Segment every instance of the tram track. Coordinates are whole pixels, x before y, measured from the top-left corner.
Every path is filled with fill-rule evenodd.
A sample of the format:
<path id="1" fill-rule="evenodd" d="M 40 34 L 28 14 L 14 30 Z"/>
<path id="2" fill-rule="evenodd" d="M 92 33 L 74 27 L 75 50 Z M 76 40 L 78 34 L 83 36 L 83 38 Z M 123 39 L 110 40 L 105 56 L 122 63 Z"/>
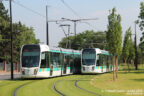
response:
<path id="1" fill-rule="evenodd" d="M 76 87 L 88 93 L 98 96 L 103 96 L 99 94 L 85 89 L 79 86 L 77 83 L 83 79 L 79 80 L 81 79 L 79 79 L 75 81 L 75 87 Z"/>
<path id="2" fill-rule="evenodd" d="M 64 94 L 56 88 L 56 85 L 60 82 L 65 81 L 63 80 L 59 80 L 57 81 L 53 84 L 53 88 L 55 91 L 57 93 L 62 96 L 67 96 Z"/>
<path id="3" fill-rule="evenodd" d="M 79 80 L 80 81 L 82 81 L 87 78 L 79 78 L 81 79 L 69 80 L 60 80 L 56 81 L 53 85 L 53 90 L 57 93 L 62 96 L 68 96 L 66 95 L 60 91 L 56 88 L 57 84 L 64 81 L 74 81 L 74 86 L 79 89 L 87 93 L 97 96 L 103 96 L 99 94 L 88 90 L 83 88 L 78 85 Z"/>
<path id="4" fill-rule="evenodd" d="M 37 82 L 35 81 L 31 81 L 33 82 L 28 82 L 21 85 L 16 88 L 13 93 L 12 96 L 17 96 L 17 92 L 20 91 L 18 90 L 25 86 L 30 84 L 34 82 Z"/>

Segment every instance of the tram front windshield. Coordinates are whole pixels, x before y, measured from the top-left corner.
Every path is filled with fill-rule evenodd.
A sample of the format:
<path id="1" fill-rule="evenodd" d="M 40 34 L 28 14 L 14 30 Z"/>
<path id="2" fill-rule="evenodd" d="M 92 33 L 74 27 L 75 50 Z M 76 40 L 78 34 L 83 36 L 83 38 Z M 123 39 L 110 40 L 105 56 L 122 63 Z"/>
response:
<path id="1" fill-rule="evenodd" d="M 22 67 L 38 67 L 39 66 L 40 54 L 40 47 L 37 45 L 25 45 L 22 50 Z"/>
<path id="2" fill-rule="evenodd" d="M 88 66 L 96 64 L 95 63 L 96 54 L 95 49 L 84 49 L 82 53 L 82 65 L 87 65 Z"/>

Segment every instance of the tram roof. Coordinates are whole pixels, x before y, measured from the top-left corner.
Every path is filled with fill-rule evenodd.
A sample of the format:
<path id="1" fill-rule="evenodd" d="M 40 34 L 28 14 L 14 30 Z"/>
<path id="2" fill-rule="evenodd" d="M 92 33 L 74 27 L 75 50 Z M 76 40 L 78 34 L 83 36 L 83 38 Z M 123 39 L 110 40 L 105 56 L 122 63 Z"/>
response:
<path id="1" fill-rule="evenodd" d="M 59 47 L 51 47 L 45 44 L 26 44 L 22 46 L 28 45 L 32 46 L 30 45 L 36 45 L 40 46 L 41 52 L 47 51 L 59 53 L 73 54 L 80 54 L 80 51 L 79 50 L 67 49 Z"/>
<path id="2" fill-rule="evenodd" d="M 80 54 L 80 51 L 71 49 L 67 49 L 58 47 L 50 47 L 50 50 L 48 51 L 53 52 L 60 53 L 73 54 Z"/>
<path id="3" fill-rule="evenodd" d="M 84 49 L 94 49 L 98 55 L 99 54 L 110 55 L 113 55 L 108 52 L 109 51 L 98 49 L 100 48 L 84 48 L 83 50 L 82 48 L 82 52 Z"/>
<path id="4" fill-rule="evenodd" d="M 42 44 L 40 45 L 41 51 L 49 51 L 49 46 L 47 45 Z"/>

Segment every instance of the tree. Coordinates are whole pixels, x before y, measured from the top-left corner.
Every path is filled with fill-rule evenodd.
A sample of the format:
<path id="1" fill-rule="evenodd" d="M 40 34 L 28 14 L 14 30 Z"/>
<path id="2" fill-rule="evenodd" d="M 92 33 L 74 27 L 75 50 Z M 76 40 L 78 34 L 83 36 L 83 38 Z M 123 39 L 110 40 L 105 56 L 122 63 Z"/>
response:
<path id="1" fill-rule="evenodd" d="M 140 20 L 139 26 L 141 31 L 144 31 L 144 7 L 144 2 L 141 2 L 140 5 L 140 13 L 138 17 Z M 144 32 L 142 33 L 143 35 L 143 37 L 141 38 L 143 41 L 144 37 Z"/>
<path id="2" fill-rule="evenodd" d="M 127 61 L 129 56 L 130 42 L 131 29 L 129 28 L 126 32 L 125 34 L 123 46 L 122 55 L 125 62 L 126 65 L 127 63 Z M 129 65 L 128 68 L 129 70 Z"/>
<path id="3" fill-rule="evenodd" d="M 76 39 L 75 36 L 69 36 L 70 42 L 71 40 L 70 44 L 72 49 L 75 49 L 80 50 L 84 48 L 96 48 L 105 49 L 106 45 L 105 47 L 106 43 L 106 37 L 105 32 L 100 31 L 96 32 L 92 31 L 94 30 L 90 31 L 87 30 L 87 31 L 77 34 Z M 66 47 L 67 43 L 67 39 L 65 36 L 59 43 L 59 47 L 67 48 Z"/>
<path id="4" fill-rule="evenodd" d="M 140 38 L 140 42 L 139 47 L 141 50 L 142 54 L 138 54 L 140 55 L 144 55 L 144 2 L 141 2 L 140 5 L 140 12 L 138 17 L 139 19 L 139 27 L 142 32 L 142 37 Z M 139 49 L 138 51 L 140 52 Z M 138 57 L 138 59 L 139 59 L 139 58 Z"/>
<path id="5" fill-rule="evenodd" d="M 144 65 L 144 42 L 141 42 L 138 47 L 139 51 L 138 49 L 139 56 L 140 54 L 142 60 L 141 60 Z M 137 58 L 141 59 L 139 57 Z M 139 60 L 138 59 L 138 61 L 139 61 Z"/>
<path id="6" fill-rule="evenodd" d="M 131 64 L 134 65 L 135 54 L 134 41 L 133 43 L 132 38 L 130 38 L 130 43 L 129 54 L 129 58 L 128 58 Z"/>
<path id="7" fill-rule="evenodd" d="M 129 65 L 128 61 L 132 62 L 132 64 L 135 58 L 135 53 L 134 44 L 132 40 L 131 35 L 132 35 L 131 28 L 129 28 L 126 32 L 125 34 L 124 41 L 123 45 L 122 56 L 125 62 L 126 65 L 127 63 L 128 69 L 129 71 Z"/>
<path id="8" fill-rule="evenodd" d="M 142 51 L 138 46 L 137 48 L 138 58 L 138 62 L 139 64 L 143 64 L 144 60 L 144 55 Z"/>
<path id="9" fill-rule="evenodd" d="M 1 37 L 0 42 L 0 51 L 1 49 L 0 56 L 0 61 L 4 60 L 8 61 L 10 58 L 10 54 L 9 50 L 10 46 L 9 44 L 10 38 L 9 23 L 9 19 L 8 12 L 5 8 L 2 2 L 0 4 L 0 39 Z"/>
<path id="10" fill-rule="evenodd" d="M 121 48 L 122 40 L 122 31 L 121 22 L 121 18 L 120 14 L 116 14 L 116 8 L 113 8 L 108 17 L 108 31 L 106 33 L 107 41 L 107 45 L 109 51 L 111 51 L 109 52 L 113 54 L 113 80 L 115 80 L 115 75 L 114 77 L 115 72 L 114 71 L 115 63 L 116 63 L 116 78 L 118 77 L 117 75 L 118 59 L 118 55 L 119 57 L 122 51 L 122 46 Z M 115 62 L 115 58 L 116 58 L 116 62 Z"/>
<path id="11" fill-rule="evenodd" d="M 21 22 L 17 22 L 19 23 L 14 23 L 13 26 L 13 39 L 14 37 L 13 46 L 13 50 L 14 48 L 13 54 L 15 58 L 14 57 L 14 62 L 18 62 L 19 60 L 19 56 L 22 45 L 27 44 L 38 44 L 39 43 L 39 39 L 36 39 L 35 36 L 34 32 L 32 27 L 30 27 L 30 28 L 25 25 L 21 24 Z"/>
<path id="12" fill-rule="evenodd" d="M 25 25 L 21 24 L 21 22 L 17 22 L 19 23 L 13 23 L 13 48 L 14 62 L 19 62 L 20 48 L 21 50 L 22 45 L 27 44 L 35 44 L 39 43 L 39 39 L 36 39 L 35 36 L 34 31 L 32 27 L 28 27 Z M 10 27 L 9 22 L 10 18 L 8 14 L 8 12 L 5 8 L 3 4 L 4 3 L 0 3 L 0 62 L 5 61 L 9 62 L 10 60 L 10 42 L 11 38 L 10 31 Z"/>

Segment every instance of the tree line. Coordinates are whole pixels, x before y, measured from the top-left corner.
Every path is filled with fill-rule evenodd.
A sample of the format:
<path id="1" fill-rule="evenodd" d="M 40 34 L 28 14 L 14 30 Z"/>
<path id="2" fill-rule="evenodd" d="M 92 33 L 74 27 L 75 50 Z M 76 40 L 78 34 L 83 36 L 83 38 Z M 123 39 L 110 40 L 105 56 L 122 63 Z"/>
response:
<path id="1" fill-rule="evenodd" d="M 87 31 L 80 33 L 75 36 L 69 36 L 69 40 L 67 37 L 64 37 L 59 43 L 59 47 L 65 48 L 69 48 L 73 49 L 80 50 L 83 48 L 96 48 L 105 49 L 106 47 L 106 36 L 105 32 L 101 31 L 95 32 L 92 30 L 89 31 L 88 29 Z"/>
<path id="2" fill-rule="evenodd" d="M 68 48 L 68 47 L 66 46 L 70 44 L 71 48 L 70 46 L 69 48 L 81 50 L 83 48 L 96 48 L 105 49 L 109 51 L 109 52 L 113 54 L 113 66 L 116 66 L 116 69 L 118 65 L 118 55 L 121 59 L 121 61 L 127 64 L 129 70 L 129 64 L 133 64 L 131 65 L 135 66 L 136 70 L 138 65 L 134 65 L 135 59 L 137 55 L 138 60 L 138 64 L 143 63 L 144 49 L 144 2 L 141 2 L 140 7 L 140 12 L 138 17 L 137 24 L 139 24 L 139 27 L 142 32 L 142 36 L 140 39 L 140 44 L 136 45 L 136 48 L 135 47 L 135 42 L 133 38 L 132 40 L 132 32 L 131 27 L 128 28 L 125 33 L 124 39 L 122 42 L 122 29 L 121 22 L 122 20 L 121 15 L 116 13 L 116 8 L 114 8 L 111 10 L 109 10 L 108 21 L 107 30 L 103 32 L 101 31 L 96 32 L 87 30 L 87 31 L 77 34 L 77 36 L 69 36 L 69 38 L 68 40 L 65 36 L 59 43 L 59 47 Z M 114 75 L 113 79 L 117 78 L 117 69 L 115 70 L 113 77 Z M 138 55 L 135 54 L 135 50 L 137 48 Z"/>
<path id="3" fill-rule="evenodd" d="M 31 27 L 27 27 L 27 26 L 23 24 L 19 21 L 20 22 L 14 23 L 12 24 L 13 28 L 12 33 L 13 31 L 13 54 L 14 58 L 13 58 L 15 63 L 18 62 L 19 62 L 20 54 L 20 52 L 22 45 L 27 44 L 36 44 L 40 42 L 40 40 L 35 38 L 34 29 Z M 11 42 L 10 25 L 10 17 L 8 13 L 8 10 L 5 9 L 5 7 L 1 1 L 0 6 L 0 62 L 1 62 L 5 61 L 10 62 L 10 52 L 11 54 L 10 50 L 11 46 L 10 47 Z"/>
<path id="4" fill-rule="evenodd" d="M 129 63 L 134 64 L 135 54 L 135 47 L 134 43 L 135 43 L 132 32 L 131 27 L 127 27 L 129 28 L 124 32 L 125 34 L 123 41 L 122 40 L 122 30 L 121 21 L 122 19 L 120 15 L 116 13 L 116 8 L 112 8 L 114 9 L 110 10 L 110 14 L 108 16 L 108 21 L 107 30 L 105 31 L 98 31 L 96 32 L 92 30 L 87 30 L 81 33 L 77 34 L 77 36 L 69 36 L 69 39 L 65 37 L 60 41 L 58 46 L 61 47 L 66 48 L 70 48 L 78 50 L 80 50 L 83 48 L 97 48 L 109 50 L 112 53 L 121 56 L 122 61 L 126 63 Z M 137 46 L 138 56 L 138 63 L 143 63 L 144 47 L 144 2 L 141 2 L 140 7 L 140 12 L 138 17 L 139 25 L 140 30 L 143 32 L 142 35 L 141 39 L 140 37 L 140 42 Z M 115 52 L 112 51 L 115 50 Z"/>

